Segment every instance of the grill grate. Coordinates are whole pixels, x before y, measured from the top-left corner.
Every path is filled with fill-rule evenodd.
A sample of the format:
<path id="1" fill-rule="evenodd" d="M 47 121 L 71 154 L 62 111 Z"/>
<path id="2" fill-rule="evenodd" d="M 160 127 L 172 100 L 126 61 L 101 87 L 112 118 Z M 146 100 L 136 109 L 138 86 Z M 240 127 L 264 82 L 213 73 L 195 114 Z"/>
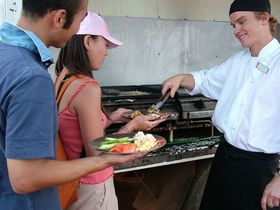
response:
<path id="1" fill-rule="evenodd" d="M 191 152 L 197 150 L 211 149 L 213 146 L 218 145 L 220 137 L 221 136 L 211 136 L 213 137 L 198 138 L 200 137 L 186 138 L 178 138 L 171 142 L 167 142 L 166 146 L 154 152 L 148 154 L 147 157 L 159 156 L 164 155 L 171 155 L 182 154 L 187 152 Z"/>

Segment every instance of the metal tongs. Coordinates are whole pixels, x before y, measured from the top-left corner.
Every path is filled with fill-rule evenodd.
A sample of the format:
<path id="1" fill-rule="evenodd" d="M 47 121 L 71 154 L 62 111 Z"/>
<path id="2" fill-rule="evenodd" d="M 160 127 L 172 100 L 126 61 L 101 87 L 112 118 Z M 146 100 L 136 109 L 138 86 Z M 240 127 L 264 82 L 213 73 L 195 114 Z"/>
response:
<path id="1" fill-rule="evenodd" d="M 158 112 L 160 111 L 160 109 L 162 106 L 166 101 L 169 97 L 170 95 L 170 90 L 171 89 L 167 90 L 167 92 L 160 97 L 157 102 L 150 107 L 149 110 L 154 110 Z"/>

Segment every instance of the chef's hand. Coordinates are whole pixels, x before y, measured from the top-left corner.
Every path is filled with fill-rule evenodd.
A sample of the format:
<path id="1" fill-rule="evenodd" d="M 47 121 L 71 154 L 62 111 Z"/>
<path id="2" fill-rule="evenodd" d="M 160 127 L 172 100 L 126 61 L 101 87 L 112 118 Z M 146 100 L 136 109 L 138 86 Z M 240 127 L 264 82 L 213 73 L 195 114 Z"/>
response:
<path id="1" fill-rule="evenodd" d="M 132 111 L 131 109 L 121 108 L 119 108 L 114 111 L 115 112 L 110 113 L 109 117 L 109 121 L 110 119 L 113 123 L 116 122 L 126 122 L 130 121 L 130 119 L 123 117 L 123 114 L 127 112 Z"/>
<path id="2" fill-rule="evenodd" d="M 280 175 L 276 174 L 272 180 L 271 181 L 266 187 L 264 191 L 263 196 L 261 202 L 262 210 L 267 210 L 267 206 L 271 208 L 279 206 L 280 202 Z"/>
<path id="3" fill-rule="evenodd" d="M 192 90 L 195 84 L 193 76 L 190 74 L 178 74 L 176 75 L 171 77 L 163 82 L 162 94 L 165 94 L 168 89 L 172 90 L 171 91 L 171 97 L 175 97 L 174 96 L 176 92 L 179 87 L 184 87 L 190 90 Z"/>
<path id="4" fill-rule="evenodd" d="M 162 122 L 166 120 L 167 119 L 157 119 L 157 117 L 150 115 L 141 115 L 136 117 L 125 125 L 129 132 L 138 131 L 147 131 L 151 129 L 156 126 Z"/>

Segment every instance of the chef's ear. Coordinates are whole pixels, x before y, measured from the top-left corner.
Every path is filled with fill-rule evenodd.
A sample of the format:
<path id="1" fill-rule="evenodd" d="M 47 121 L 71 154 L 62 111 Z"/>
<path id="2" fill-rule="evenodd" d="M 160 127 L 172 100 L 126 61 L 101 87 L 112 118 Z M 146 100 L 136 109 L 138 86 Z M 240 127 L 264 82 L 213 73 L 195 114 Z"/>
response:
<path id="1" fill-rule="evenodd" d="M 271 16 L 268 12 L 264 12 L 261 16 L 264 23 L 269 24 L 269 20 Z"/>
<path id="2" fill-rule="evenodd" d="M 86 35 L 84 38 L 84 45 L 87 50 L 88 50 L 91 44 L 92 40 L 91 36 L 90 35 Z"/>

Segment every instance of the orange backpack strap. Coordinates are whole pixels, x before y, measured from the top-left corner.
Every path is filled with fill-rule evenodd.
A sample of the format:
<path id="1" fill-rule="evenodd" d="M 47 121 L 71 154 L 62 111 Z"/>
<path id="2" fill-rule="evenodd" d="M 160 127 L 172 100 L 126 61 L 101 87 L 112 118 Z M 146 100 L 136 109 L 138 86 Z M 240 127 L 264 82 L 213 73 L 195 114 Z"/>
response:
<path id="1" fill-rule="evenodd" d="M 79 78 L 77 78 L 77 77 L 71 74 L 66 74 L 60 83 L 60 84 L 56 93 L 56 100 L 57 106 L 58 106 L 64 93 L 69 85 L 71 84 L 71 82 Z M 57 80 L 56 78 L 55 84 L 57 84 Z"/>
<path id="2" fill-rule="evenodd" d="M 77 200 L 77 195 L 76 191 L 78 187 L 79 181 L 80 180 L 74 180 L 66 183 L 58 186 L 58 190 L 61 207 L 62 209 L 66 208 L 76 200 Z M 56 95 L 56 100 L 57 106 L 58 106 L 63 95 L 65 91 L 72 81 L 76 80 L 77 78 L 76 76 L 68 74 L 64 77 L 59 86 Z M 58 133 L 56 140 L 56 159 L 65 161 L 67 159 L 63 146 L 61 139 L 59 134 Z M 57 85 L 58 80 L 56 78 L 55 85 Z"/>

